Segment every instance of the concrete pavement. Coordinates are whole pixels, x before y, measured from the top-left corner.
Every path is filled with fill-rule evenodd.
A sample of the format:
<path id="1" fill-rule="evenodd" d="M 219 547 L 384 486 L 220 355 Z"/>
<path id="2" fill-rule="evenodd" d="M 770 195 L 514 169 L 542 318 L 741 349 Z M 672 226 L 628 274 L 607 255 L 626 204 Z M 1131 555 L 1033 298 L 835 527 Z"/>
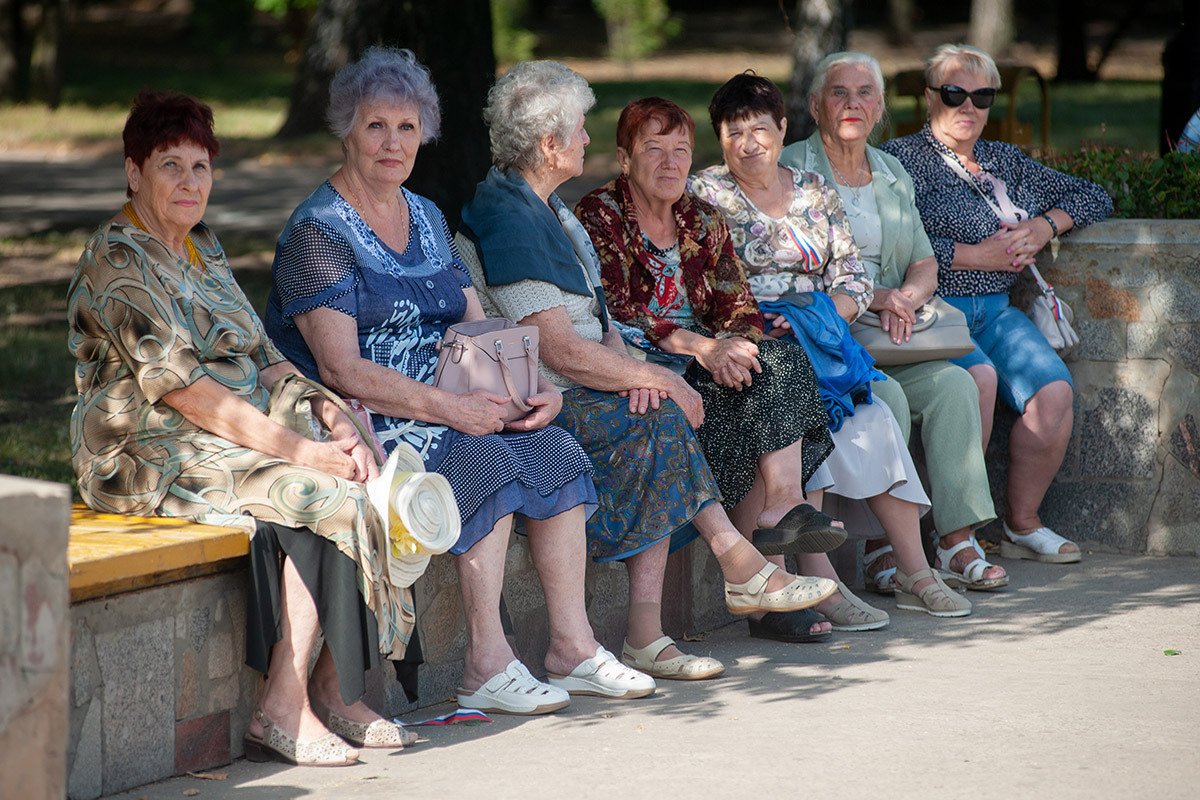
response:
<path id="1" fill-rule="evenodd" d="M 727 663 L 726 676 L 703 684 L 663 682 L 654 698 L 627 702 L 580 698 L 563 712 L 540 718 L 497 717 L 488 725 L 422 729 L 429 740 L 402 752 L 364 751 L 364 765 L 336 770 L 239 763 L 217 770 L 225 780 L 177 778 L 113 797 L 174 800 L 196 789 L 201 800 L 328 798 L 340 800 L 458 797 L 521 798 L 879 798 L 1149 798 L 1200 798 L 1200 560 L 1087 554 L 1082 565 L 1065 567 L 1004 561 L 1014 579 L 1007 592 L 971 595 L 976 614 L 963 620 L 939 620 L 895 609 L 890 598 L 879 603 L 893 613 L 892 627 L 876 633 L 837 634 L 827 644 L 789 645 L 748 639 L 743 624 L 734 624 L 686 646 L 692 652 L 712 654 Z M 452 710 L 445 704 L 411 715 L 422 718 Z"/>

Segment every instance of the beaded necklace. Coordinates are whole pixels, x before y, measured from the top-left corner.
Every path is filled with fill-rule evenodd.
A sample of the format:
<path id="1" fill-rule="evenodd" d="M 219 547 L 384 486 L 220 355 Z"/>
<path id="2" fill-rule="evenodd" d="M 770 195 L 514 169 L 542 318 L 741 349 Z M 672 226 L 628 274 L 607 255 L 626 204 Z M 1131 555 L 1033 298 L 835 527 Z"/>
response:
<path id="1" fill-rule="evenodd" d="M 185 235 L 184 245 L 186 256 L 186 261 L 201 270 L 205 269 L 204 263 L 197 248 L 194 243 L 190 234 Z M 131 201 L 127 201 L 123 206 L 122 210 L 132 223 L 136 227 L 146 233 L 150 233 L 142 222 L 134 209 Z"/>

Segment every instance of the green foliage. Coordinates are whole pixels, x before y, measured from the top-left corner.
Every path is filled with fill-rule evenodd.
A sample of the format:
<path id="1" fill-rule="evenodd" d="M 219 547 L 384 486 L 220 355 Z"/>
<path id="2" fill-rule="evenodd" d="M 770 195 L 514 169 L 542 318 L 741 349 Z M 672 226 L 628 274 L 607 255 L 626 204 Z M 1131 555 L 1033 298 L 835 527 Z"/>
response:
<path id="1" fill-rule="evenodd" d="M 1123 218 L 1200 219 L 1200 153 L 1171 152 L 1162 158 L 1129 150 L 1088 144 L 1075 151 L 1055 155 L 1046 159 L 1046 163 L 1055 169 L 1093 181 L 1104 187 L 1114 201 L 1114 216 Z"/>
<path id="2" fill-rule="evenodd" d="M 514 63 L 532 58 L 538 40 L 536 35 L 522 26 L 526 18 L 528 4 L 528 0 L 490 0 L 492 22 L 494 55 L 499 63 Z"/>
<path id="3" fill-rule="evenodd" d="M 680 21 L 671 15 L 666 0 L 593 0 L 593 5 L 606 23 L 609 57 L 628 63 L 657 51 L 671 38 L 677 35 L 681 29 Z"/>
<path id="4" fill-rule="evenodd" d="M 287 15 L 289 11 L 308 10 L 317 8 L 318 0 L 253 0 L 254 6 L 258 11 L 270 14 L 278 18 L 282 18 Z"/>

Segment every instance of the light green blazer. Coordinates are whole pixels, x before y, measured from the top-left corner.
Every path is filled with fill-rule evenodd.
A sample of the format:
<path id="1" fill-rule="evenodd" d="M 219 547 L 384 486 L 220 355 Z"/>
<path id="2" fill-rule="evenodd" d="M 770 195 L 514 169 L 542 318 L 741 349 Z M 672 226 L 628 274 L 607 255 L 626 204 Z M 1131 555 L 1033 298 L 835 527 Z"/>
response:
<path id="1" fill-rule="evenodd" d="M 881 219 L 882 237 L 880 274 L 877 283 L 886 288 L 900 288 L 910 263 L 935 255 L 915 205 L 915 193 L 912 180 L 896 158 L 876 148 L 868 146 L 867 153 L 873 176 L 872 185 Z M 818 131 L 807 139 L 787 146 L 781 154 L 780 163 L 800 169 L 820 174 L 832 185 L 834 176 Z"/>

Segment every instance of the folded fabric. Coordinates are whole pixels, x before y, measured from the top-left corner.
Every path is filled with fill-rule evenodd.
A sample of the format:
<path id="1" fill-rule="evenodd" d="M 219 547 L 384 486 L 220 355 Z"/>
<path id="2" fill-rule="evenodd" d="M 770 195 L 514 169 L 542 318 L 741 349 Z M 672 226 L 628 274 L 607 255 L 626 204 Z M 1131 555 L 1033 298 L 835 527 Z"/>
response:
<path id="1" fill-rule="evenodd" d="M 627 345 L 641 352 L 644 356 L 646 361 L 663 366 L 678 374 L 682 375 L 694 360 L 692 356 L 670 353 L 661 349 L 652 343 L 641 329 L 613 320 L 611 324 L 616 328 Z"/>
<path id="2" fill-rule="evenodd" d="M 830 430 L 836 432 L 842 427 L 845 417 L 853 416 L 856 403 L 872 403 L 871 381 L 886 380 L 886 375 L 874 368 L 875 359 L 851 336 L 848 324 L 838 314 L 832 299 L 823 292 L 785 294 L 780 300 L 759 302 L 762 313 L 780 315 L 790 324 L 793 337 L 801 344 L 808 356 L 817 378 L 819 392 L 828 414 Z"/>

